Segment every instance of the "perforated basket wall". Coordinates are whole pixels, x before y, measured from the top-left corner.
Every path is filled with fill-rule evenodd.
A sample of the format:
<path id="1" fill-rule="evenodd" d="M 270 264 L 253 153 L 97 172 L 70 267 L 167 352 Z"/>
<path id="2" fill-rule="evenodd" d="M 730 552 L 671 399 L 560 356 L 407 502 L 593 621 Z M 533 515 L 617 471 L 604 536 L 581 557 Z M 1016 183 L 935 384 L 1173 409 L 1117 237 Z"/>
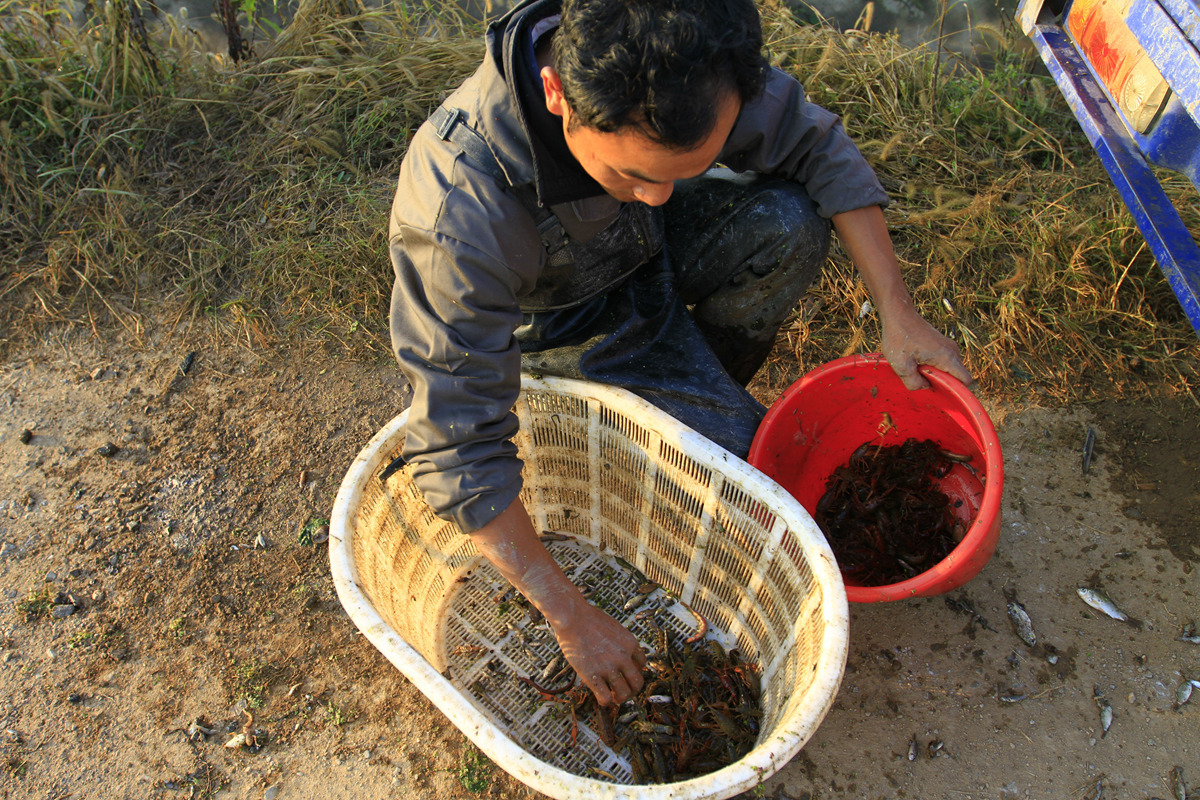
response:
<path id="1" fill-rule="evenodd" d="M 331 520 L 330 559 L 338 596 L 357 627 L 493 761 L 534 789 L 555 798 L 724 798 L 747 790 L 771 776 L 803 747 L 832 704 L 844 670 L 848 628 L 846 595 L 830 549 L 809 515 L 792 497 L 764 475 L 633 394 L 597 384 L 526 376 L 517 407 L 521 430 L 515 440 L 525 465 L 523 499 L 538 530 L 572 537 L 549 548 L 575 582 L 595 586 L 591 600 L 618 615 L 630 581 L 620 562 L 632 566 L 708 619 L 717 636 L 762 667 L 764 717 L 755 747 L 737 763 L 702 777 L 664 785 L 630 785 L 628 769 L 583 726 L 575 747 L 566 746 L 568 721 L 548 712 L 514 675 L 533 675 L 555 645 L 549 633 L 523 627 L 521 607 L 502 602 L 506 586 L 456 526 L 433 515 L 404 469 L 381 482 L 380 471 L 401 453 L 406 412 L 380 431 L 354 461 L 339 490 Z M 661 590 L 653 596 L 672 626 L 689 631 L 695 620 Z"/>

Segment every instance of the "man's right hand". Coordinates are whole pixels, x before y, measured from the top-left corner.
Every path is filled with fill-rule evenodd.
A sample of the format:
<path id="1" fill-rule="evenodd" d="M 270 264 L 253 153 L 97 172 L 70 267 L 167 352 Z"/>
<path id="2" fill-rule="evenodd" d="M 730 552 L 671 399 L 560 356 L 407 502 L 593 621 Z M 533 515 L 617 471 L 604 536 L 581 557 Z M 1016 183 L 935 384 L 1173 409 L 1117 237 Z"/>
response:
<path id="1" fill-rule="evenodd" d="M 601 705 L 619 705 L 637 693 L 643 686 L 642 669 L 646 662 L 646 657 L 636 638 L 615 619 L 580 597 L 582 604 L 569 619 L 556 624 L 548 615 L 564 656 Z"/>
<path id="2" fill-rule="evenodd" d="M 541 542 L 522 503 L 517 499 L 494 520 L 470 535 L 477 548 L 545 617 L 552 627 L 566 659 L 602 705 L 620 704 L 642 688 L 642 671 L 646 658 L 636 638 L 617 621 L 589 603 L 569 580 Z"/>

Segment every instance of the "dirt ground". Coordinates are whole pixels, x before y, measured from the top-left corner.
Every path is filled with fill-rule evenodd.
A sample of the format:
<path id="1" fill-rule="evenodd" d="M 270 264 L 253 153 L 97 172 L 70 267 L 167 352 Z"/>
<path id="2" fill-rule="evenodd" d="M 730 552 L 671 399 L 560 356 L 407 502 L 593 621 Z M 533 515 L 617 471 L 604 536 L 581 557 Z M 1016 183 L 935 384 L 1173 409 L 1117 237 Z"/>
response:
<path id="1" fill-rule="evenodd" d="M 335 597 L 322 535 L 342 474 L 366 440 L 405 405 L 404 384 L 392 362 L 359 363 L 301 348 L 255 351 L 219 339 L 152 329 L 140 342 L 95 338 L 73 326 L 28 343 L 10 343 L 0 370 L 0 796 L 7 798 L 521 798 L 535 795 L 488 761 L 357 632 Z M 1200 411 L 1189 397 L 1060 408 L 990 406 L 1004 447 L 1006 479 L 1002 534 L 996 556 L 975 580 L 947 597 L 851 607 L 850 654 L 838 700 L 805 750 L 752 794 L 782 800 L 847 797 L 1013 800 L 1017 798 L 1180 798 L 1181 780 L 1200 787 L 1200 699 L 1175 708 L 1180 683 L 1200 676 L 1200 645 L 1179 639 L 1186 624 L 1199 617 Z M 1075 589 L 1098 585 L 1135 620 L 1120 623 L 1084 605 Z M 1005 612 L 1008 594 L 1027 608 L 1038 641 L 1031 647 L 1018 638 Z M 1094 456 L 1085 475 L 1080 456 L 1089 425 L 1096 433 Z M 1111 728 L 1102 730 L 1103 704 L 1112 708 Z"/>

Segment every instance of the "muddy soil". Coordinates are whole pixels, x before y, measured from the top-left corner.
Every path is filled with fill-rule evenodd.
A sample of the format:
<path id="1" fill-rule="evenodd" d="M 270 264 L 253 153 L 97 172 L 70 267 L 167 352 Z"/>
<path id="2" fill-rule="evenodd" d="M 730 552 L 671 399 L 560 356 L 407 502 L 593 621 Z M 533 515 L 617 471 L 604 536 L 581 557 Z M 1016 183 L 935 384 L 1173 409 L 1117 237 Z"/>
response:
<path id="1" fill-rule="evenodd" d="M 336 599 L 321 538 L 340 481 L 354 455 L 406 402 L 405 387 L 391 361 L 355 362 L 306 347 L 252 350 L 218 337 L 151 329 L 140 340 L 96 339 L 77 326 L 9 346 L 0 370 L 0 798 L 519 798 L 536 796 L 485 758 L 359 634 Z M 1200 645 L 1180 640 L 1185 625 L 1200 617 L 1200 580 L 1194 570 L 1200 546 L 1200 408 L 1164 394 L 1155 399 L 1060 408 L 989 406 L 1002 440 L 1007 477 L 998 552 L 975 581 L 946 597 L 851 607 L 850 654 L 837 702 L 803 752 L 751 794 L 775 798 L 1124 798 L 1179 797 L 1171 772 L 1200 787 L 1200 699 L 1176 708 L 1180 683 L 1200 677 Z M 1132 619 L 1121 623 L 1083 604 L 1076 589 L 1100 586 Z M 1006 610 L 1010 597 L 1027 609 L 1037 640 L 1030 646 L 1017 637 Z M 1089 426 L 1097 442 L 1086 474 L 1080 456 Z M 1100 709 L 1113 710 L 1106 732 Z"/>

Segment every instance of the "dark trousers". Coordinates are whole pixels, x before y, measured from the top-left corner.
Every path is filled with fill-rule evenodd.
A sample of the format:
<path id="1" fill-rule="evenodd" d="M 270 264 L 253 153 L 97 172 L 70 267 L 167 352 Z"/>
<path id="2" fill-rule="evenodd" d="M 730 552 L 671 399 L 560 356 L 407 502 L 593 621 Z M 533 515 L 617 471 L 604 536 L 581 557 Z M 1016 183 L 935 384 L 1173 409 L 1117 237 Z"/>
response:
<path id="1" fill-rule="evenodd" d="M 800 186 L 792 181 L 738 174 L 725 170 L 714 170 L 695 179 L 679 182 L 664 209 L 667 245 L 679 292 L 712 350 L 733 379 L 747 385 L 770 352 L 779 329 L 823 268 L 830 242 L 830 222 L 818 215 L 812 201 Z"/>
<path id="2" fill-rule="evenodd" d="M 523 367 L 530 371 L 591 380 L 631 390 L 736 455 L 745 457 L 765 409 L 744 388 L 768 355 L 778 331 L 821 268 L 828 252 L 830 229 L 800 185 L 777 179 L 713 171 L 697 178 L 680 182 L 663 210 L 667 246 L 618 287 L 579 306 L 562 311 L 531 313 L 517 333 L 523 352 Z"/>

